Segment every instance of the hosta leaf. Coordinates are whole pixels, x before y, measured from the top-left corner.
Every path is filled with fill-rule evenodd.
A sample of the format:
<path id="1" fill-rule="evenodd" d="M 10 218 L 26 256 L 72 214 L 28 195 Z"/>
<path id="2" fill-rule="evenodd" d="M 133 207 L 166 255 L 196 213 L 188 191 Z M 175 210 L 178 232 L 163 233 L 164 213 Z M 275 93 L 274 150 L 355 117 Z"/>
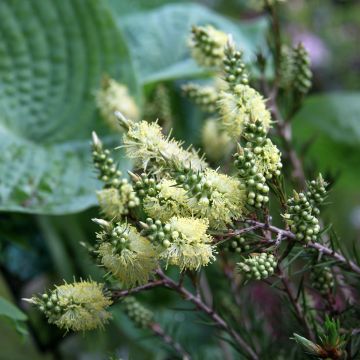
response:
<path id="1" fill-rule="evenodd" d="M 360 124 L 359 120 L 360 108 L 360 93 L 332 93 L 328 94 L 310 96 L 305 102 L 302 109 L 294 120 L 294 137 L 295 141 L 304 144 L 310 143 L 306 155 L 306 163 L 314 161 L 317 171 L 325 172 L 330 171 L 335 175 L 339 175 L 338 184 L 347 188 L 357 188 L 359 185 L 359 179 L 360 159 L 358 155 L 360 147 Z"/>
<path id="2" fill-rule="evenodd" d="M 144 84 L 160 81 L 203 75 L 205 70 L 200 68 L 190 57 L 187 41 L 192 25 L 198 25 L 211 24 L 224 31 L 232 34 L 239 47 L 244 50 L 246 59 L 253 57 L 256 50 L 264 45 L 264 34 L 267 22 L 262 18 L 248 22 L 237 23 L 229 20 L 200 5 L 187 3 L 188 4 L 170 4 L 151 11 L 140 13 L 119 18 L 119 25 L 123 30 L 128 42 L 130 49 L 140 80 Z"/>
<path id="3" fill-rule="evenodd" d="M 299 121 L 304 121 L 319 129 L 335 141 L 343 144 L 360 146 L 360 123 L 359 119 L 360 109 L 360 93 L 342 92 L 337 92 L 335 93 L 316 95 L 309 97 L 306 101 L 304 106 L 298 116 L 301 120 Z"/>
<path id="4" fill-rule="evenodd" d="M 55 214 L 79 211 L 95 203 L 95 178 L 90 168 L 89 147 L 90 132 L 95 128 L 101 132 L 102 127 L 97 118 L 93 96 L 103 74 L 107 73 L 129 84 L 135 90 L 136 83 L 126 47 L 105 3 L 99 0 L 64 0 L 60 1 L 40 0 L 25 1 L 1 0 L 0 5 L 0 205 L 0 210 Z"/>
<path id="5" fill-rule="evenodd" d="M 10 302 L 2 297 L 0 297 L 0 316 L 3 316 L 8 318 L 14 321 L 26 321 L 27 317 L 23 312 Z"/>
<path id="6" fill-rule="evenodd" d="M 183 3 L 187 1 L 185 0 L 142 0 L 121 1 L 117 0 L 108 0 L 108 2 L 114 12 L 121 16 L 125 16 L 123 15 L 141 11 L 148 10 L 167 4 L 172 3 L 178 3 L 182 2 Z"/>

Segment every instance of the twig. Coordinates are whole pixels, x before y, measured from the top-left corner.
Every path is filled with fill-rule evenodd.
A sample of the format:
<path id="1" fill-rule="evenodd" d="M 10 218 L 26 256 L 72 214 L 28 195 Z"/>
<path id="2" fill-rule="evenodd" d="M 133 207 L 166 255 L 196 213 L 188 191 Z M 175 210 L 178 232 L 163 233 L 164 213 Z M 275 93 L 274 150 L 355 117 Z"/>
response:
<path id="1" fill-rule="evenodd" d="M 290 284 L 289 279 L 283 271 L 282 271 L 280 267 L 279 266 L 280 277 L 282 282 L 284 286 L 284 289 L 295 311 L 296 316 L 298 319 L 304 326 L 310 339 L 314 341 L 316 340 L 316 339 L 315 335 L 310 326 L 307 320 L 302 308 L 298 302 L 294 294 L 293 295 L 293 290 Z"/>
<path id="2" fill-rule="evenodd" d="M 169 335 L 165 333 L 165 332 L 160 325 L 161 324 L 155 323 L 150 323 L 149 327 L 157 336 L 161 338 L 163 342 L 171 347 L 179 354 L 180 354 L 182 359 L 185 360 L 191 360 L 191 356 L 185 351 L 181 345 L 177 342 Z"/>
<path id="3" fill-rule="evenodd" d="M 360 275 L 360 267 L 352 261 L 347 259 L 342 255 L 334 250 L 331 249 L 326 246 L 319 243 L 310 242 L 304 246 L 312 248 L 325 255 L 331 257 L 347 267 L 354 272 Z M 245 221 L 252 225 L 258 225 L 263 228 L 267 229 L 276 234 L 281 234 L 283 240 L 288 239 L 293 240 L 297 240 L 295 234 L 288 230 L 284 230 L 274 226 L 249 219 Z"/>
<path id="4" fill-rule="evenodd" d="M 289 123 L 290 117 L 296 112 L 291 112 L 287 119 L 284 119 L 278 106 L 277 102 L 278 90 L 278 86 L 281 79 L 280 65 L 281 59 L 281 38 L 280 23 L 276 7 L 268 5 L 268 9 L 271 20 L 274 43 L 275 76 L 274 86 L 270 92 L 267 87 L 264 88 L 267 96 L 270 109 L 271 109 L 276 122 L 278 134 L 282 140 L 286 154 L 290 162 L 293 169 L 292 176 L 297 183 L 302 187 L 305 187 L 306 183 L 305 173 L 304 172 L 302 163 L 292 146 L 292 134 L 290 122 Z"/>
<path id="5" fill-rule="evenodd" d="M 202 301 L 199 297 L 195 296 L 190 292 L 182 286 L 181 286 L 168 277 L 159 269 L 157 272 L 158 276 L 164 281 L 165 286 L 176 291 L 183 296 L 186 300 L 191 302 L 196 305 L 196 307 L 208 315 L 217 325 L 228 333 L 244 351 L 246 351 L 251 359 L 255 360 L 259 359 L 257 355 L 254 351 L 236 331 L 221 317 L 211 308 Z"/>
<path id="6" fill-rule="evenodd" d="M 144 285 L 139 286 L 131 289 L 123 290 L 114 290 L 110 289 L 112 296 L 112 300 L 117 300 L 123 297 L 125 297 L 142 291 L 147 290 L 154 289 L 152 288 L 164 285 L 164 281 L 162 280 L 155 280 L 157 281 L 152 281 Z"/>

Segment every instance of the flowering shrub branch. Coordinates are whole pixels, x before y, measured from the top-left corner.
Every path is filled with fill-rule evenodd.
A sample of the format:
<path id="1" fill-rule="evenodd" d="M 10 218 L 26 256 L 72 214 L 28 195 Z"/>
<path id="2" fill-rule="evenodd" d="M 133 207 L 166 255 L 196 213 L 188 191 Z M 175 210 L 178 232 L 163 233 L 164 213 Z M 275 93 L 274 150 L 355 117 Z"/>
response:
<path id="1" fill-rule="evenodd" d="M 105 272 L 107 281 L 115 286 L 84 282 L 62 285 L 52 292 L 30 300 L 46 315 L 49 321 L 67 330 L 86 330 L 103 326 L 112 316 L 106 309 L 113 303 L 119 302 L 128 316 L 138 326 L 150 330 L 186 360 L 191 355 L 154 320 L 154 314 L 134 298 L 138 293 L 161 287 L 171 290 L 211 319 L 217 330 L 227 334 L 226 338 L 238 352 L 251 359 L 262 359 L 267 349 L 245 336 L 246 312 L 237 313 L 245 305 L 241 297 L 247 283 L 264 283 L 286 296 L 300 326 L 309 340 L 296 334 L 296 341 L 318 350 L 317 339 L 322 324 L 332 333 L 332 339 L 326 343 L 326 351 L 343 355 L 345 339 L 339 335 L 339 327 L 334 320 L 325 319 L 320 309 L 307 305 L 316 301 L 326 302 L 333 310 L 337 286 L 335 273 L 345 270 L 360 276 L 360 267 L 329 242 L 327 231 L 320 216 L 327 194 L 328 185 L 321 175 L 308 182 L 306 170 L 292 145 L 291 121 L 311 86 L 312 75 L 307 51 L 301 44 L 285 51 L 277 10 L 279 0 L 266 0 L 263 6 L 270 16 L 272 27 L 269 46 L 275 65 L 275 79 L 265 79 L 266 59 L 258 54 L 261 94 L 257 88 L 257 83 L 232 37 L 211 26 L 194 26 L 191 31 L 189 44 L 193 58 L 199 65 L 210 69 L 214 75 L 212 84 L 205 86 L 193 82 L 183 86 L 183 94 L 212 117 L 205 122 L 203 137 L 205 154 L 176 140 L 156 122 L 140 121 L 140 113 L 125 87 L 108 78 L 97 95 L 97 102 L 109 125 L 121 132 L 123 149 L 134 165 L 127 177 L 122 174 L 110 150 L 106 149 L 97 135 L 93 133 L 92 153 L 95 167 L 104 187 L 97 193 L 102 217 L 93 220 L 99 227 L 94 245 L 89 248 L 91 255 Z M 216 267 L 217 260 L 221 264 L 219 268 L 231 284 L 229 303 L 213 305 L 201 296 L 200 277 L 207 266 Z M 298 259 L 304 262 L 304 272 L 312 274 L 297 281 L 291 269 Z M 283 226 L 278 227 L 273 224 L 270 203 L 278 205 Z M 171 118 L 171 110 L 164 94 L 161 117 Z M 288 195 L 283 184 L 286 179 L 301 189 Z M 165 273 L 169 267 L 177 269 L 180 279 L 178 283 Z M 291 176 L 283 169 L 283 161 L 291 170 Z M 280 108 L 285 97 L 289 105 L 286 109 Z M 193 284 L 195 292 L 188 290 L 187 280 Z M 207 154 L 211 164 L 220 165 L 212 168 L 205 158 Z M 154 111 L 157 106 L 147 106 L 147 111 Z M 272 139 L 272 128 L 278 136 Z M 280 149 L 276 144 L 278 139 L 282 142 Z M 210 297 L 218 296 L 207 291 Z"/>

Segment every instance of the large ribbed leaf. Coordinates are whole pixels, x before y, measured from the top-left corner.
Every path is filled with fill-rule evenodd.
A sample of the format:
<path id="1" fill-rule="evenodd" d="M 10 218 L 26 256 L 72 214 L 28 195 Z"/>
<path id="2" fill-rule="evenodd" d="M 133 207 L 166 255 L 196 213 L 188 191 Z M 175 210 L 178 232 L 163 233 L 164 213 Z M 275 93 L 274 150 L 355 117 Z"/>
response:
<path id="1" fill-rule="evenodd" d="M 217 14 L 205 7 L 195 4 L 185 3 L 187 4 L 170 4 L 151 11 L 140 13 L 119 18 L 119 25 L 124 31 L 140 80 L 144 84 L 160 81 L 203 75 L 205 70 L 197 66 L 195 62 L 191 59 L 187 43 L 192 25 L 198 25 L 211 24 L 227 33 L 231 33 L 238 45 L 245 52 L 245 59 L 253 58 L 256 51 L 265 46 L 265 31 L 267 24 L 264 18 L 245 22 L 237 22 L 231 21 Z"/>
<path id="2" fill-rule="evenodd" d="M 360 149 L 360 123 L 359 119 L 360 109 L 360 94 L 348 92 L 338 92 L 334 93 L 328 93 L 311 96 L 306 100 L 303 107 L 294 120 L 294 137 L 296 141 L 305 144 L 311 144 L 306 154 L 306 158 L 308 162 L 314 160 L 319 171 L 325 172 L 330 171 L 335 175 L 340 175 L 338 183 L 346 189 L 359 187 L 360 161 L 359 153 Z"/>
<path id="3" fill-rule="evenodd" d="M 136 82 L 126 47 L 105 3 L 99 0 L 33 0 L 29 1 L 1 0 L 0 7 L 0 209 L 6 210 L 54 214 L 78 211 L 95 203 L 94 190 L 96 186 L 95 178 L 91 171 L 89 152 L 89 141 L 91 130 L 96 129 L 101 132 L 101 125 L 97 119 L 93 96 L 103 74 L 107 73 L 134 87 Z"/>

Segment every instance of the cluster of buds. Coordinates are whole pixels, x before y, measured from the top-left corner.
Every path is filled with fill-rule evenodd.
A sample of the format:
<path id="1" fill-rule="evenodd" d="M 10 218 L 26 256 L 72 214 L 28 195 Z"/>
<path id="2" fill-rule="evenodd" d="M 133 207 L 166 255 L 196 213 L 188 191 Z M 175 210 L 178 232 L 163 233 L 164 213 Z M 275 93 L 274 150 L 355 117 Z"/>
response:
<path id="1" fill-rule="evenodd" d="M 207 67 L 215 67 L 221 65 L 223 59 L 224 53 L 224 47 L 226 43 L 227 39 L 227 35 L 220 31 L 209 25 L 207 26 L 192 26 L 192 36 L 190 42 L 190 46 L 193 58 L 197 61 L 199 65 Z"/>
<path id="2" fill-rule="evenodd" d="M 313 271 L 311 272 L 311 276 L 310 276 L 312 287 L 317 290 L 323 295 L 329 294 L 333 290 L 334 286 L 334 277 L 330 267 L 326 266 L 322 267 L 314 267 Z"/>
<path id="3" fill-rule="evenodd" d="M 310 66 L 310 59 L 308 54 L 302 43 L 300 43 L 295 47 L 293 49 L 293 84 L 295 91 L 302 95 L 306 95 L 309 91 L 312 85 L 312 72 Z"/>
<path id="4" fill-rule="evenodd" d="M 307 196 L 312 207 L 314 214 L 318 215 L 320 213 L 320 209 L 319 208 L 323 203 L 326 198 L 327 194 L 326 187 L 327 187 L 327 183 L 323 179 L 321 174 L 319 174 L 318 178 L 309 182 L 307 188 Z"/>
<path id="5" fill-rule="evenodd" d="M 295 234 L 298 240 L 308 242 L 312 241 L 316 241 L 320 230 L 319 221 L 313 213 L 313 208 L 310 202 L 304 193 L 298 193 L 294 190 L 294 196 L 287 201 L 288 210 L 284 217 L 289 226 L 291 231 Z"/>
<path id="6" fill-rule="evenodd" d="M 238 176 L 242 179 L 246 189 L 247 197 L 247 204 L 256 208 L 260 208 L 266 205 L 269 201 L 269 187 L 266 183 L 266 179 L 264 175 L 259 171 L 256 162 L 256 155 L 248 148 L 243 148 L 239 145 L 238 152 L 234 155 L 235 159 L 234 163 L 238 171 Z"/>
<path id="7" fill-rule="evenodd" d="M 151 177 L 145 173 L 143 173 L 139 176 L 131 172 L 129 172 L 130 175 L 134 183 L 134 189 L 137 195 L 142 199 L 146 197 L 147 196 L 154 196 L 158 194 L 160 190 L 160 185 L 159 185 L 154 177 Z"/>
<path id="8" fill-rule="evenodd" d="M 93 139 L 92 146 L 92 151 L 93 161 L 94 165 L 98 172 L 98 177 L 105 185 L 105 187 L 110 187 L 118 185 L 119 179 L 122 175 L 115 164 L 114 159 L 110 156 L 110 152 L 108 149 L 104 149 L 102 143 L 94 131 L 91 138 Z"/>
<path id="9" fill-rule="evenodd" d="M 132 186 L 127 179 L 121 179 L 121 173 L 118 169 L 114 161 L 110 156 L 109 150 L 103 148 L 103 145 L 95 133 L 93 133 L 93 158 L 94 164 L 97 169 L 99 174 L 98 176 L 100 180 L 104 182 L 104 189 L 97 193 L 100 206 L 105 216 L 110 219 L 118 219 L 129 214 L 131 209 L 135 208 L 140 205 L 140 199 L 136 194 Z"/>
<path id="10" fill-rule="evenodd" d="M 224 67 L 223 68 L 224 76 L 224 80 L 228 83 L 230 87 L 232 87 L 238 84 L 243 84 L 247 85 L 249 81 L 248 80 L 248 76 L 245 70 L 245 65 L 243 61 L 243 55 L 241 51 L 236 50 L 235 45 L 231 37 L 229 35 L 228 41 L 224 49 L 224 54 L 225 56 L 223 62 Z"/>
<path id="11" fill-rule="evenodd" d="M 196 172 L 191 169 L 192 168 L 186 167 L 181 168 L 176 174 L 175 178 L 176 182 L 186 190 L 189 194 L 197 199 L 202 201 L 202 203 L 209 204 L 212 185 L 211 182 L 207 181 L 203 172 Z"/>
<path id="12" fill-rule="evenodd" d="M 246 258 L 237 264 L 239 271 L 245 275 L 247 279 L 253 279 L 257 280 L 266 279 L 274 273 L 277 263 L 275 256 L 273 254 L 265 253 L 255 253 Z"/>
<path id="13" fill-rule="evenodd" d="M 175 240 L 179 237 L 179 233 L 175 231 L 171 228 L 170 224 L 164 224 L 159 220 L 154 220 L 151 218 L 147 218 L 145 223 L 143 222 L 139 222 L 143 230 L 142 231 L 143 235 L 147 237 L 151 242 L 164 247 L 167 248 L 171 245 L 171 242 Z"/>
<path id="14" fill-rule="evenodd" d="M 225 242 L 225 249 L 231 252 L 239 253 L 243 253 L 246 252 L 250 250 L 251 246 L 250 242 L 242 236 L 238 235 L 236 235 L 228 241 Z"/>
<path id="15" fill-rule="evenodd" d="M 271 141 L 267 136 L 267 131 L 263 124 L 260 120 L 257 120 L 253 123 L 251 122 L 247 124 L 244 129 L 243 136 L 246 142 L 245 146 L 250 149 L 255 155 L 256 159 L 256 163 L 259 169 L 267 179 L 271 179 L 275 176 L 279 176 L 281 172 L 282 167 L 280 151 L 278 149 Z"/>
<path id="16" fill-rule="evenodd" d="M 204 111 L 204 112 L 213 113 L 216 111 L 217 107 L 218 96 L 217 92 L 215 88 L 211 86 L 203 86 L 196 84 L 192 83 L 188 83 L 182 87 L 184 94 Z"/>
<path id="17" fill-rule="evenodd" d="M 136 326 L 142 328 L 146 328 L 150 325 L 153 320 L 154 316 L 152 312 L 141 304 L 132 296 L 129 296 L 124 298 L 122 302 L 124 311 L 127 316 L 133 321 Z"/>

